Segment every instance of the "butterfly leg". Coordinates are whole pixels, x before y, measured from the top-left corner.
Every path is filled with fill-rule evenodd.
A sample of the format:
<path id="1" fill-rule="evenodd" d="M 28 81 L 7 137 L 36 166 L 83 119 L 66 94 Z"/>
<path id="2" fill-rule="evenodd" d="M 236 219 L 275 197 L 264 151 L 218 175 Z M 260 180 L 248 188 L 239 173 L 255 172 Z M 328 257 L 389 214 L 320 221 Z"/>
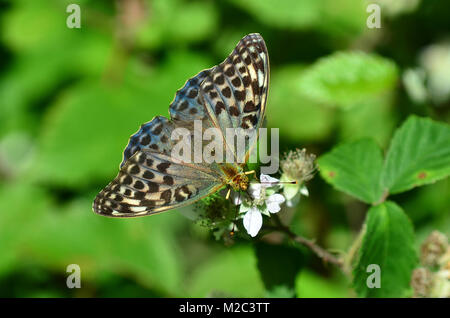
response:
<path id="1" fill-rule="evenodd" d="M 228 200 L 229 198 L 231 193 L 231 189 L 229 186 L 225 199 Z"/>
<path id="2" fill-rule="evenodd" d="M 250 170 L 252 171 L 247 171 L 243 173 L 246 175 L 251 175 L 253 174 L 255 178 L 259 181 L 257 177 L 256 172 L 255 170 Z"/>

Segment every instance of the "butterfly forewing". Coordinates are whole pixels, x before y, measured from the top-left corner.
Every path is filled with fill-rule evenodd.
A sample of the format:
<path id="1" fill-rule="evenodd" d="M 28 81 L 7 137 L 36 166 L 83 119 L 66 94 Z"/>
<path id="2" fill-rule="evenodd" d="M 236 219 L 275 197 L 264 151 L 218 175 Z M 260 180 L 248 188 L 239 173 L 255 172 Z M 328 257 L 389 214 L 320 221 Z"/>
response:
<path id="1" fill-rule="evenodd" d="M 222 186 L 218 180 L 219 175 L 215 172 L 200 164 L 191 164 L 174 160 L 171 156 L 148 150 L 142 150 L 135 153 L 122 167 L 117 177 L 103 190 L 99 193 L 94 202 L 94 211 L 103 215 L 122 217 L 131 217 L 152 214 L 188 204 L 206 196 L 215 191 Z"/>
<path id="2" fill-rule="evenodd" d="M 201 121 L 202 132 L 209 127 L 217 128 L 224 137 L 228 128 L 240 128 L 257 130 L 262 124 L 265 108 L 269 76 L 269 64 L 267 51 L 263 38 L 258 34 L 250 34 L 243 38 L 226 60 L 217 66 L 203 71 L 187 81 L 185 85 L 178 91 L 169 109 L 171 120 L 158 115 L 151 121 L 142 125 L 138 132 L 131 136 L 124 153 L 118 176 L 103 189 L 94 200 L 93 211 L 102 215 L 117 217 L 129 217 L 153 214 L 192 203 L 216 191 L 226 184 L 230 177 L 229 167 L 236 167 L 248 158 L 239 158 L 236 154 L 232 163 L 198 162 L 176 159 L 171 155 L 175 142 L 171 137 L 174 129 L 181 127 L 186 128 L 194 136 L 194 121 Z M 246 151 L 247 155 L 250 150 L 253 145 L 247 145 Z M 225 142 L 223 148 L 230 146 Z"/>
<path id="3" fill-rule="evenodd" d="M 268 54 L 264 41 L 260 35 L 256 34 L 250 34 L 242 39 L 227 59 L 217 66 L 212 69 L 201 85 L 201 92 L 205 102 L 205 106 L 212 121 L 214 126 L 218 128 L 225 134 L 227 128 L 241 128 L 247 130 L 256 130 L 261 126 L 264 115 L 265 109 L 269 76 Z M 236 154 L 235 157 L 236 162 L 245 162 L 244 158 L 239 158 L 234 149 L 228 149 Z M 248 153 L 249 149 L 243 154 Z"/>

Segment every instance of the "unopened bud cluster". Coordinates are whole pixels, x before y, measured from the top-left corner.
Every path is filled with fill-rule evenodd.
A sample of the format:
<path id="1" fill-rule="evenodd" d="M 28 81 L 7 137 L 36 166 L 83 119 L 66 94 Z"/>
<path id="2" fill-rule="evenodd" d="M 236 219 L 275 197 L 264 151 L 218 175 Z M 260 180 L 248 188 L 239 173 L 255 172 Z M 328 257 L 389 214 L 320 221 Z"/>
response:
<path id="1" fill-rule="evenodd" d="M 450 297 L 450 246 L 448 242 L 448 238 L 444 234 L 434 230 L 427 238 L 421 246 L 421 250 L 420 259 L 423 266 L 418 268 L 413 271 L 411 282 L 411 285 L 414 291 L 414 297 Z"/>

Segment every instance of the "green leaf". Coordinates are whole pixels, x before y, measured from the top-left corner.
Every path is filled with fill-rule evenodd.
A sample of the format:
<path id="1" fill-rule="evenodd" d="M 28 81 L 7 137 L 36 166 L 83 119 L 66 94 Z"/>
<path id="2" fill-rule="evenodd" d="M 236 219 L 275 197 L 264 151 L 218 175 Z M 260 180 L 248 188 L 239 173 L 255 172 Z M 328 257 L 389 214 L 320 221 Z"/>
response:
<path id="1" fill-rule="evenodd" d="M 434 182 L 440 179 L 447 177 L 450 173 L 450 126 L 447 124 L 434 122 L 430 119 L 411 116 L 405 122 L 395 133 L 388 151 L 384 167 L 382 180 L 385 187 L 388 188 L 390 193 L 399 193 L 410 189 L 414 187 Z"/>
<path id="2" fill-rule="evenodd" d="M 336 188 L 349 194 L 367 203 L 375 203 L 382 197 L 383 191 L 379 182 L 383 164 L 382 151 L 372 139 L 363 139 L 358 141 L 343 144 L 335 148 L 330 152 L 322 156 L 318 159 L 319 169 L 321 175 L 325 180 Z"/>
<path id="3" fill-rule="evenodd" d="M 335 118 L 333 110 L 320 105 L 311 100 L 298 89 L 298 84 L 305 69 L 303 65 L 290 65 L 276 71 L 271 78 L 271 90 L 268 99 L 267 117 L 268 125 L 272 127 L 283 127 L 283 137 L 295 140 L 301 139 L 311 141 L 322 140 L 329 136 L 332 130 Z M 298 123 L 301 118 L 301 124 Z"/>
<path id="4" fill-rule="evenodd" d="M 282 289 L 295 290 L 295 279 L 298 273 L 304 264 L 304 258 L 301 250 L 291 246 L 279 245 L 274 245 L 262 242 L 260 242 L 254 245 L 257 261 L 258 259 L 257 265 L 261 276 L 265 286 L 268 291 L 272 291 L 276 294 L 275 290 Z"/>
<path id="5" fill-rule="evenodd" d="M 369 98 L 373 98 L 381 95 L 393 89 L 397 79 L 397 68 L 393 62 L 377 55 L 360 52 L 337 52 L 327 57 L 320 59 L 305 72 L 299 82 L 298 86 L 302 93 L 314 101 L 327 105 L 347 108 L 359 104 Z"/>
<path id="6" fill-rule="evenodd" d="M 371 207 L 368 213 L 365 224 L 365 232 L 362 244 L 359 252 L 358 259 L 353 270 L 354 277 L 353 284 L 357 292 L 360 297 L 402 297 L 406 296 L 409 289 L 412 271 L 417 263 L 417 256 L 414 247 L 414 236 L 412 223 L 400 207 L 392 202 L 388 201 L 376 206 Z M 380 288 L 369 288 L 367 282 L 372 282 L 371 274 L 375 273 L 367 268 L 370 264 L 375 264 L 379 266 L 380 270 Z"/>
<path id="7" fill-rule="evenodd" d="M 251 246 L 241 246 L 225 250 L 219 253 L 205 263 L 198 266 L 191 276 L 190 284 L 188 284 L 190 297 L 205 297 L 209 295 L 221 295 L 239 297 L 260 297 L 264 296 L 264 286 L 257 269 L 257 262 Z"/>

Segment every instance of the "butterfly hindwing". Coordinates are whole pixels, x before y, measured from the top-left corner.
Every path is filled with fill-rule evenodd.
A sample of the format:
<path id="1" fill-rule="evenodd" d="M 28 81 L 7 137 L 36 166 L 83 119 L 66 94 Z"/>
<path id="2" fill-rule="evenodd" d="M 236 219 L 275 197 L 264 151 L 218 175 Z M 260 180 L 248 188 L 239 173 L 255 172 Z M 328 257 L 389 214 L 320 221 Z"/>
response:
<path id="1" fill-rule="evenodd" d="M 128 159 L 138 151 L 148 149 L 168 154 L 170 154 L 173 144 L 171 140 L 171 135 L 174 128 L 174 124 L 166 118 L 162 116 L 157 116 L 149 122 L 142 125 L 139 130 L 135 134 L 131 136 L 128 144 L 124 151 L 122 162 L 120 166 L 121 167 L 125 164 Z"/>

